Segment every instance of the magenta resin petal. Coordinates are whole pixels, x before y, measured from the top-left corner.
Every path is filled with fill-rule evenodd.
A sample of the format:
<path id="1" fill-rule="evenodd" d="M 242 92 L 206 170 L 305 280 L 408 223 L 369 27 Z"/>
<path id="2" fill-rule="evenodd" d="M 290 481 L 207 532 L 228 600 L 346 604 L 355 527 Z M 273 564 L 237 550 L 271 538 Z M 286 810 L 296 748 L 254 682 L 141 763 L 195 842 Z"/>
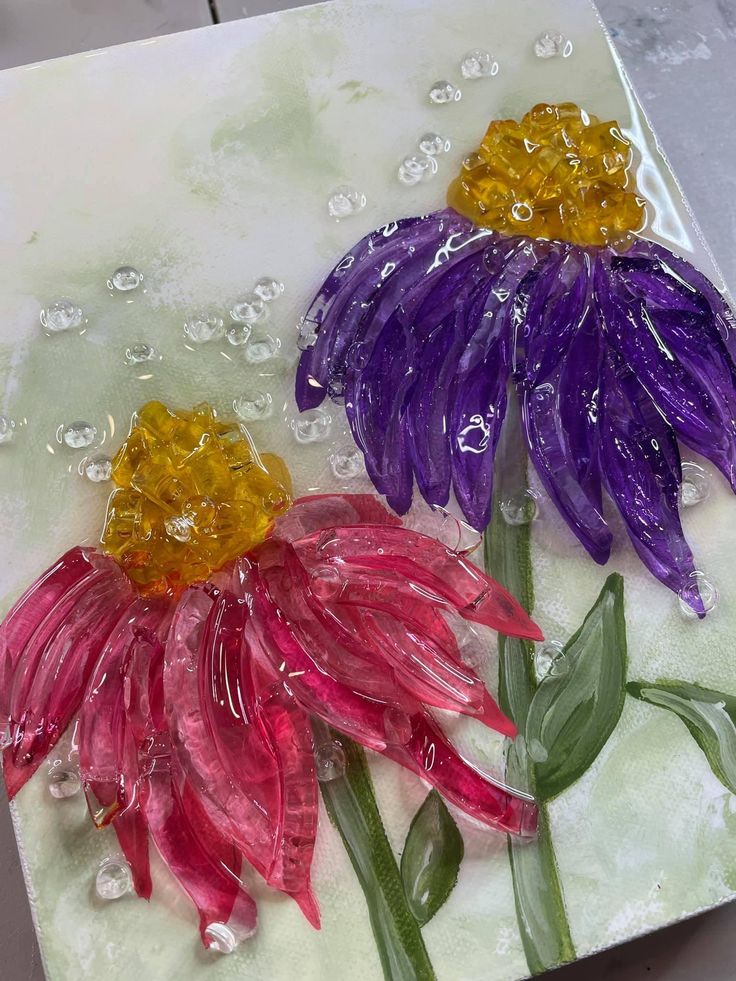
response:
<path id="1" fill-rule="evenodd" d="M 182 597 L 176 611 L 166 646 L 164 668 L 164 694 L 173 750 L 185 776 L 196 792 L 209 801 L 208 813 L 222 834 L 234 840 L 257 871 L 266 879 L 274 861 L 274 833 L 279 823 L 278 810 L 274 815 L 274 792 L 278 794 L 278 773 L 274 757 L 253 725 L 244 722 L 223 736 L 215 731 L 212 719 L 214 692 L 202 689 L 214 681 L 205 674 L 205 660 L 209 618 L 215 608 L 216 595 L 210 595 L 201 587 L 191 587 Z M 262 777 L 258 783 L 248 783 L 244 780 L 257 773 Z M 233 701 L 233 709 L 238 712 L 239 704 Z M 230 740 L 229 745 L 223 745 L 224 736 Z M 235 759 L 239 747 L 242 759 Z M 233 679 L 236 692 L 240 682 Z"/>
<path id="2" fill-rule="evenodd" d="M 604 367 L 601 404 L 601 466 L 608 490 L 620 511 L 635 549 L 651 573 L 676 593 L 686 591 L 696 612 L 703 614 L 702 600 L 696 595 L 691 596 L 692 576 L 695 570 L 692 554 L 684 538 L 678 512 L 678 492 L 680 476 L 679 453 L 674 435 L 639 382 L 625 365 L 614 364 L 610 358 Z"/>
<path id="3" fill-rule="evenodd" d="M 374 495 L 323 494 L 299 498 L 285 514 L 277 520 L 272 533 L 272 537 L 291 542 L 326 528 L 342 525 L 350 525 L 363 523 L 401 525 L 401 520 L 386 509 Z"/>
<path id="4" fill-rule="evenodd" d="M 508 635 L 540 640 L 542 635 L 515 598 L 496 582 L 466 560 L 435 540 L 403 528 L 376 526 L 358 526 L 330 529 L 303 541 L 310 542 L 324 561 L 332 564 L 346 562 L 368 571 L 375 570 L 379 576 L 384 569 L 403 577 L 419 591 L 423 589 L 446 600 L 467 620 L 483 624 Z"/>
<path id="5" fill-rule="evenodd" d="M 45 636 L 51 614 L 26 646 L 17 667 L 10 702 L 10 733 L 12 742 L 4 752 L 4 771 L 8 796 L 12 798 L 30 778 L 66 729 L 80 706 L 86 685 L 98 657 L 118 617 L 133 598 L 132 588 L 115 563 L 103 556 L 95 556 L 96 572 L 82 581 L 64 598 L 68 601 L 74 600 L 67 615 L 50 638 Z"/>
<path id="6" fill-rule="evenodd" d="M 36 636 L 35 644 L 43 645 L 52 636 L 84 589 L 77 587 L 95 573 L 94 552 L 80 547 L 75 547 L 63 555 L 32 584 L 16 602 L 0 625 L 0 714 L 7 716 L 10 711 L 10 695 L 16 668 L 26 646 L 47 621 L 43 633 Z"/>
<path id="7" fill-rule="evenodd" d="M 199 929 L 204 947 L 209 947 L 213 941 L 206 931 L 213 924 L 227 925 L 237 942 L 251 936 L 256 927 L 257 913 L 255 902 L 226 869 L 233 873 L 239 869 L 241 859 L 234 845 L 213 826 L 197 798 L 183 780 L 181 789 L 172 777 L 169 764 L 160 760 L 144 779 L 142 789 L 143 809 L 151 835 L 158 851 L 168 867 L 194 904 L 199 916 Z M 182 801 L 181 793 L 189 796 L 188 807 Z M 191 819 L 192 811 L 196 812 L 196 824 Z"/>

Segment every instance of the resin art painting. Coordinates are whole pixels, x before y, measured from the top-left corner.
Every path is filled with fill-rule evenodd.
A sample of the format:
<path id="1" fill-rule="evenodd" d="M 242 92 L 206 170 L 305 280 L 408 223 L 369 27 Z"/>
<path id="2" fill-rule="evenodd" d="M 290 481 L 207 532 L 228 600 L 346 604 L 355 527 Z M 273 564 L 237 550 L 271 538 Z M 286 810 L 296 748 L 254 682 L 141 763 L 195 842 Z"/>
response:
<path id="1" fill-rule="evenodd" d="M 130 977 L 518 981 L 684 918 L 736 897 L 736 667 L 731 656 L 736 601 L 731 570 L 736 510 L 736 323 L 731 299 L 597 16 L 587 0 L 415 2 L 334 2 L 2 73 L 2 127 L 11 137 L 1 165 L 0 490 L 4 552 L 0 630 L 0 706 L 4 778 L 47 977 Z M 39 132 L 54 155 L 38 155 Z"/>

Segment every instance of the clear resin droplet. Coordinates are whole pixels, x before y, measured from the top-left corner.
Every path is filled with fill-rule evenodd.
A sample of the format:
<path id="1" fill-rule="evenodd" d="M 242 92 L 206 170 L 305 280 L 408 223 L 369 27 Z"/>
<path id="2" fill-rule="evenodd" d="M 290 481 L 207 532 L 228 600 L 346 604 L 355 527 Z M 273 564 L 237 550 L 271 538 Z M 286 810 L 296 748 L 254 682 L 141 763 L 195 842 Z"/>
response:
<path id="1" fill-rule="evenodd" d="M 330 463 L 332 471 L 335 477 L 341 480 L 351 480 L 358 476 L 364 469 L 363 457 L 360 451 L 356 448 L 352 446 L 345 446 L 337 449 L 330 455 Z"/>
<path id="2" fill-rule="evenodd" d="M 143 276 L 138 270 L 131 266 L 121 266 L 115 270 L 107 284 L 109 288 L 113 289 L 120 292 L 129 292 L 138 288 L 143 280 Z"/>
<path id="3" fill-rule="evenodd" d="M 66 297 L 46 305 L 40 312 L 40 322 L 46 334 L 53 334 L 80 328 L 84 322 L 84 314 L 82 308 Z"/>
<path id="4" fill-rule="evenodd" d="M 534 43 L 534 52 L 537 57 L 543 59 L 547 59 L 555 57 L 568 57 L 572 54 L 573 48 L 572 42 L 561 33 L 552 31 L 546 31 L 538 36 Z"/>
<path id="5" fill-rule="evenodd" d="M 97 435 L 97 430 L 95 426 L 85 421 L 76 421 L 67 425 L 63 428 L 62 437 L 64 443 L 69 447 L 75 449 L 84 448 L 90 446 L 94 441 Z"/>
<path id="6" fill-rule="evenodd" d="M 48 781 L 48 786 L 51 796 L 57 799 L 65 799 L 70 798 L 78 794 L 81 788 L 81 780 L 79 772 L 75 768 L 67 767 L 56 767 L 49 772 Z"/>
<path id="7" fill-rule="evenodd" d="M 8 415 L 0 415 L 0 445 L 10 443 L 14 437 L 15 429 L 15 423 Z"/>
<path id="8" fill-rule="evenodd" d="M 292 426 L 296 441 L 303 444 L 324 441 L 328 437 L 331 427 L 331 415 L 321 408 L 316 408 L 304 412 L 293 421 Z"/>
<path id="9" fill-rule="evenodd" d="M 461 62 L 460 68 L 463 78 L 471 80 L 485 78 L 495 76 L 498 72 L 498 63 L 487 50 L 479 49 L 473 49 L 465 55 Z"/>
<path id="10" fill-rule="evenodd" d="M 531 490 L 525 491 L 500 503 L 500 509 L 503 517 L 507 524 L 513 526 L 520 526 L 532 522 L 538 516 L 538 504 L 535 496 Z"/>
<path id="11" fill-rule="evenodd" d="M 540 681 L 553 671 L 553 667 L 560 658 L 564 657 L 562 643 L 555 641 L 547 641 L 536 649 L 534 657 L 534 663 L 535 671 L 538 681 Z"/>
<path id="12" fill-rule="evenodd" d="M 233 931 L 225 923 L 213 922 L 206 927 L 204 933 L 209 949 L 222 954 L 229 954 L 233 952 L 237 946 L 238 942 Z"/>
<path id="13" fill-rule="evenodd" d="M 110 480 L 112 476 L 112 461 L 110 457 L 104 454 L 96 454 L 84 460 L 83 467 L 83 472 L 87 479 L 95 483 L 104 482 Z"/>
<path id="14" fill-rule="evenodd" d="M 720 597 L 718 588 L 710 581 L 702 571 L 696 571 L 689 576 L 689 582 L 678 592 L 678 601 L 681 612 L 686 619 L 692 620 L 698 618 L 698 611 L 692 607 L 697 604 L 699 597 L 706 614 L 711 612 L 717 607 Z"/>
<path id="15" fill-rule="evenodd" d="M 451 141 L 436 133 L 429 132 L 423 135 L 418 141 L 418 149 L 424 154 L 431 156 L 435 156 L 447 152 L 451 149 Z"/>
<path id="16" fill-rule="evenodd" d="M 526 744 L 527 754 L 533 762 L 540 763 L 544 763 L 548 758 L 548 752 L 540 740 L 536 738 L 531 738 Z"/>
<path id="17" fill-rule="evenodd" d="M 689 507 L 699 504 L 708 498 L 710 491 L 710 474 L 705 468 L 695 463 L 687 461 L 682 463 L 682 481 L 679 494 L 681 507 Z"/>
<path id="18" fill-rule="evenodd" d="M 193 527 L 192 521 L 187 517 L 180 515 L 167 517 L 164 522 L 165 529 L 168 536 L 180 542 L 187 542 L 191 539 Z"/>
<path id="19" fill-rule="evenodd" d="M 248 362 L 254 364 L 260 364 L 273 358 L 279 353 L 280 347 L 280 341 L 269 334 L 265 334 L 251 339 L 245 349 L 245 357 Z"/>
<path id="20" fill-rule="evenodd" d="M 265 302 L 271 302 L 277 299 L 284 291 L 284 284 L 275 278 L 266 276 L 258 279 L 254 286 L 253 292 Z"/>
<path id="21" fill-rule="evenodd" d="M 244 422 L 252 422 L 271 417 L 273 410 L 273 401 L 270 393 L 261 391 L 244 394 L 234 399 L 233 406 L 236 415 Z"/>
<path id="22" fill-rule="evenodd" d="M 261 296 L 254 292 L 250 292 L 241 297 L 234 303 L 230 312 L 232 319 L 237 322 L 250 324 L 254 324 L 264 319 L 267 315 L 267 310 L 266 305 Z"/>
<path id="23" fill-rule="evenodd" d="M 437 104 L 447 104 L 461 99 L 462 95 L 461 90 L 448 80 L 439 80 L 432 85 L 429 91 L 429 98 L 432 103 Z"/>
<path id="24" fill-rule="evenodd" d="M 192 342 L 196 344 L 202 344 L 222 338 L 224 331 L 224 322 L 222 318 L 216 315 L 201 314 L 193 317 L 187 320 L 184 325 L 184 332 L 186 337 Z"/>
<path id="25" fill-rule="evenodd" d="M 315 751 L 315 768 L 318 781 L 326 783 L 336 779 L 344 775 L 346 766 L 346 758 L 344 750 L 340 742 L 333 740 L 318 746 Z"/>
<path id="26" fill-rule="evenodd" d="M 308 350 L 315 345 L 318 335 L 318 329 L 316 324 L 311 321 L 302 320 L 299 325 L 298 330 L 296 343 L 299 350 L 304 351 Z"/>
<path id="27" fill-rule="evenodd" d="M 133 366 L 162 360 L 162 356 L 153 345 L 145 343 L 136 343 L 127 348 L 125 354 L 125 358 L 126 364 Z"/>
<path id="28" fill-rule="evenodd" d="M 340 592 L 343 586 L 343 581 L 338 569 L 333 567 L 324 567 L 317 569 L 311 574 L 309 584 L 310 591 L 318 598 L 323 601 L 329 601 L 335 599 Z"/>
<path id="29" fill-rule="evenodd" d="M 96 892 L 101 900 L 112 901 L 120 898 L 127 894 L 132 888 L 132 879 L 130 867 L 126 862 L 116 858 L 110 858 L 102 863 L 97 873 L 95 883 Z"/>
<path id="30" fill-rule="evenodd" d="M 339 220 L 360 213 L 366 207 L 367 199 L 365 194 L 353 187 L 347 185 L 343 185 L 334 189 L 327 201 L 327 209 L 330 216 Z"/>
<path id="31" fill-rule="evenodd" d="M 408 186 L 412 186 L 424 180 L 428 180 L 438 172 L 438 163 L 435 157 L 427 154 L 419 154 L 406 157 L 399 166 L 397 174 L 399 181 Z"/>
<path id="32" fill-rule="evenodd" d="M 237 323 L 231 325 L 226 332 L 226 338 L 231 345 L 236 347 L 243 346 L 247 343 L 250 338 L 252 331 L 251 325 L 247 323 Z"/>

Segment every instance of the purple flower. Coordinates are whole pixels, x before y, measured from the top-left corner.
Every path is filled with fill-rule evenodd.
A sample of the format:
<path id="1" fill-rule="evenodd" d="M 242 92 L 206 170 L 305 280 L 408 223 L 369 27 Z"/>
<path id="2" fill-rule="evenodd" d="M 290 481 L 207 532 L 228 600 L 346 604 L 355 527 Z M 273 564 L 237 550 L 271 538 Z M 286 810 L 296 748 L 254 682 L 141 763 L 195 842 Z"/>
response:
<path id="1" fill-rule="evenodd" d="M 348 420 L 374 485 L 399 514 L 410 508 L 414 480 L 428 504 L 446 506 L 452 490 L 469 524 L 483 530 L 491 519 L 494 455 L 511 385 L 518 395 L 528 451 L 544 487 L 574 534 L 599 564 L 608 561 L 613 536 L 602 509 L 603 487 L 618 509 L 637 552 L 651 573 L 703 612 L 692 578 L 694 563 L 679 520 L 680 443 L 713 462 L 736 490 L 736 390 L 734 318 L 726 302 L 704 275 L 660 245 L 639 238 L 623 255 L 606 246 L 585 247 L 567 242 L 503 235 L 447 210 L 386 225 L 360 241 L 332 270 L 307 312 L 300 331 L 301 358 L 296 383 L 297 404 L 303 410 L 319 405 L 326 395 L 345 404 Z"/>

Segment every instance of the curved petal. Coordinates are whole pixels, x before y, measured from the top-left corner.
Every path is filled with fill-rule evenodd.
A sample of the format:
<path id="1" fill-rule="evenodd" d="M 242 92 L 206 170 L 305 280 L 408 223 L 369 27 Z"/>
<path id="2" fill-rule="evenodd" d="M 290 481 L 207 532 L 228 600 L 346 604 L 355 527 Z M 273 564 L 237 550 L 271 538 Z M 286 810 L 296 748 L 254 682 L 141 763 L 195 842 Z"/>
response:
<path id="1" fill-rule="evenodd" d="M 328 527 L 366 523 L 400 525 L 402 521 L 389 511 L 371 494 L 323 494 L 299 498 L 283 516 L 277 519 L 272 533 L 272 537 L 291 542 Z"/>
<path id="2" fill-rule="evenodd" d="M 96 554 L 94 559 L 95 571 L 78 582 L 46 618 L 24 649 L 16 669 L 10 701 L 10 729 L 11 743 L 4 752 L 3 766 L 8 795 L 11 799 L 27 782 L 66 729 L 79 708 L 87 682 L 103 647 L 122 610 L 132 602 L 133 594 L 130 584 L 112 560 Z"/>
<path id="3" fill-rule="evenodd" d="M 724 345 L 713 329 L 711 310 L 706 301 L 663 271 L 660 264 L 645 260 L 614 257 L 598 263 L 596 274 L 596 298 L 602 317 L 607 338 L 622 359 L 630 365 L 681 441 L 713 462 L 736 489 L 736 396 L 733 367 Z"/>
<path id="4" fill-rule="evenodd" d="M 608 491 L 620 511 L 635 549 L 652 574 L 677 593 L 692 586 L 692 575 L 695 570 L 692 554 L 683 535 L 678 512 L 678 491 L 680 479 L 680 459 L 675 436 L 631 370 L 625 366 L 614 362 L 610 355 L 603 368 L 600 429 L 601 467 Z M 696 597 L 692 607 L 699 613 L 703 613 L 702 602 Z"/>
<path id="5" fill-rule="evenodd" d="M 346 563 L 380 575 L 385 570 L 405 579 L 418 592 L 425 590 L 448 601 L 467 620 L 484 624 L 507 635 L 542 640 L 542 634 L 515 598 L 496 582 L 476 567 L 435 540 L 407 529 L 381 526 L 356 526 L 330 529 L 303 540 L 301 544 L 315 548 L 323 562 L 330 563 Z"/>

